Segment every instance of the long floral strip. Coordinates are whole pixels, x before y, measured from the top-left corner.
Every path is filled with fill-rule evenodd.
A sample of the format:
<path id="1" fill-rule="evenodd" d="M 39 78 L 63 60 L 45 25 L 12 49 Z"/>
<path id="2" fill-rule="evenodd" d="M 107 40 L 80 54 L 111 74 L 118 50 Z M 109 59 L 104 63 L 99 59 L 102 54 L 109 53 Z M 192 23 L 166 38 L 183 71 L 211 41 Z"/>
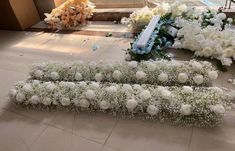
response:
<path id="1" fill-rule="evenodd" d="M 170 85 L 202 85 L 206 86 L 210 85 L 211 81 L 218 77 L 218 73 L 210 63 L 205 61 L 200 62 L 193 60 L 189 61 L 143 61 L 139 63 L 135 61 L 127 62 L 113 63 L 107 63 L 101 62 L 97 63 L 93 62 L 81 62 L 69 64 L 57 63 L 47 63 L 37 64 L 33 66 L 30 73 L 31 79 L 35 79 L 45 81 L 88 81 L 124 83 L 145 83 L 149 84 Z"/>
<path id="2" fill-rule="evenodd" d="M 178 87 L 165 87 L 153 85 L 123 84 L 107 83 L 103 84 L 96 82 L 80 82 L 76 83 L 72 82 L 41 82 L 37 80 L 25 82 L 18 82 L 14 89 L 10 90 L 9 96 L 12 101 L 26 106 L 40 108 L 62 108 L 80 110 L 85 110 L 90 112 L 101 111 L 110 112 L 116 115 L 121 115 L 133 117 L 136 115 L 140 115 L 148 119 L 152 119 L 171 122 L 174 124 L 181 124 L 199 126 L 208 126 L 212 127 L 220 123 L 230 98 L 219 88 L 215 87 L 192 87 L 188 86 Z"/>

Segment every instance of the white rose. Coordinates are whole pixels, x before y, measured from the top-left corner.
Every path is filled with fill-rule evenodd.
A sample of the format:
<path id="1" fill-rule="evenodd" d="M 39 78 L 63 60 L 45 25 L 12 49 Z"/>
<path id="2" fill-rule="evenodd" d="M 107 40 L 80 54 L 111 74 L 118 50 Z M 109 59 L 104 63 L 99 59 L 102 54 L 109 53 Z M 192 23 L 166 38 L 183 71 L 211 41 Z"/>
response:
<path id="1" fill-rule="evenodd" d="M 126 62 L 127 61 L 131 61 L 131 55 L 130 54 L 126 54 L 125 57 Z"/>
<path id="2" fill-rule="evenodd" d="M 18 92 L 16 96 L 16 101 L 19 102 L 23 102 L 25 99 L 25 94 Z"/>
<path id="3" fill-rule="evenodd" d="M 94 91 L 92 90 L 87 90 L 85 94 L 86 98 L 89 99 L 95 99 L 95 95 L 96 96 Z"/>
<path id="4" fill-rule="evenodd" d="M 220 13 L 216 15 L 219 19 L 223 20 L 226 19 L 226 14 L 224 13 Z"/>
<path id="5" fill-rule="evenodd" d="M 114 86 L 109 86 L 111 87 L 107 87 L 106 90 L 109 94 L 113 94 L 117 92 L 117 88 Z"/>
<path id="6" fill-rule="evenodd" d="M 71 102 L 69 98 L 65 97 L 63 97 L 60 99 L 60 103 L 64 106 L 66 106 L 70 105 Z"/>
<path id="7" fill-rule="evenodd" d="M 55 88 L 56 90 L 56 88 L 55 84 L 51 82 L 47 82 L 46 85 L 46 89 L 50 91 L 53 91 Z"/>
<path id="8" fill-rule="evenodd" d="M 133 87 L 134 90 L 141 91 L 143 88 L 138 84 L 134 84 Z"/>
<path id="9" fill-rule="evenodd" d="M 86 99 L 82 99 L 79 101 L 79 105 L 83 108 L 88 108 L 90 105 L 89 101 Z"/>
<path id="10" fill-rule="evenodd" d="M 188 79 L 188 75 L 185 73 L 179 73 L 178 77 L 178 81 L 181 83 L 185 83 Z"/>
<path id="11" fill-rule="evenodd" d="M 92 82 L 89 86 L 91 89 L 96 90 L 99 88 L 99 83 L 95 82 Z"/>
<path id="12" fill-rule="evenodd" d="M 210 71 L 209 70 L 208 75 L 211 80 L 216 80 L 218 77 L 218 72 L 216 71 Z"/>
<path id="13" fill-rule="evenodd" d="M 162 74 L 158 75 L 158 80 L 162 82 L 164 82 L 168 81 L 168 75 L 165 73 L 160 73 Z"/>
<path id="14" fill-rule="evenodd" d="M 51 72 L 50 76 L 52 79 L 53 80 L 58 80 L 59 78 L 59 74 L 56 72 Z"/>
<path id="15" fill-rule="evenodd" d="M 198 74 L 199 75 L 194 76 L 193 78 L 194 82 L 198 85 L 202 84 L 204 80 L 203 76 Z"/>
<path id="16" fill-rule="evenodd" d="M 135 99 L 129 99 L 128 101 L 127 99 L 126 106 L 129 111 L 133 111 L 136 107 L 138 103 Z"/>
<path id="17" fill-rule="evenodd" d="M 147 69 L 150 71 L 154 71 L 156 69 L 156 65 L 154 63 L 150 62 L 148 62 L 147 65 Z"/>
<path id="18" fill-rule="evenodd" d="M 161 88 L 161 92 L 160 90 L 162 98 L 168 100 L 170 100 L 172 95 L 170 91 L 165 88 L 163 88 L 162 90 Z"/>
<path id="19" fill-rule="evenodd" d="M 213 112 L 220 114 L 224 114 L 225 112 L 225 107 L 224 109 L 223 105 L 219 104 L 215 105 L 211 105 L 210 108 Z"/>
<path id="20" fill-rule="evenodd" d="M 99 104 L 101 109 L 105 110 L 109 108 L 110 107 L 110 103 L 106 101 L 101 101 Z"/>
<path id="21" fill-rule="evenodd" d="M 182 104 L 181 107 L 180 111 L 182 115 L 191 115 L 192 111 L 192 106 L 189 104 Z"/>
<path id="22" fill-rule="evenodd" d="M 79 81 L 83 79 L 81 78 L 83 78 L 81 73 L 77 72 L 76 72 L 75 76 L 75 80 Z"/>
<path id="23" fill-rule="evenodd" d="M 146 78 L 146 73 L 142 71 L 137 71 L 136 73 L 136 77 L 138 80 L 142 80 Z"/>
<path id="24" fill-rule="evenodd" d="M 226 66 L 230 66 L 232 63 L 232 59 L 230 58 L 221 58 L 220 60 L 222 64 L 222 65 Z"/>
<path id="25" fill-rule="evenodd" d="M 112 75 L 115 80 L 120 80 L 122 76 L 122 74 L 119 70 L 115 70 Z"/>
<path id="26" fill-rule="evenodd" d="M 198 61 L 193 61 L 192 66 L 193 70 L 197 71 L 197 72 L 201 71 L 202 67 L 201 63 L 197 62 Z"/>
<path id="27" fill-rule="evenodd" d="M 28 93 L 32 92 L 33 89 L 32 88 L 30 84 L 25 84 L 22 89 L 23 91 Z"/>
<path id="28" fill-rule="evenodd" d="M 192 87 L 188 86 L 183 86 L 182 89 L 183 87 L 182 91 L 187 94 L 191 94 L 193 91 Z"/>
<path id="29" fill-rule="evenodd" d="M 135 61 L 130 61 L 128 64 L 128 66 L 132 68 L 136 68 L 138 65 L 139 64 Z"/>
<path id="30" fill-rule="evenodd" d="M 87 86 L 86 82 L 82 81 L 83 82 L 79 82 L 79 86 L 83 88 L 85 88 Z"/>
<path id="31" fill-rule="evenodd" d="M 103 80 L 103 76 L 102 73 L 97 73 L 95 76 L 95 80 L 99 82 Z"/>
<path id="32" fill-rule="evenodd" d="M 34 87 L 39 85 L 40 83 L 40 81 L 38 80 L 33 80 L 32 82 L 32 86 L 34 86 Z"/>
<path id="33" fill-rule="evenodd" d="M 36 95 L 34 95 L 28 100 L 33 104 L 38 104 L 40 102 L 40 98 Z"/>
<path id="34" fill-rule="evenodd" d="M 221 88 L 217 87 L 210 87 L 209 89 L 215 92 L 220 95 L 223 95 L 223 90 Z"/>
<path id="35" fill-rule="evenodd" d="M 41 78 L 43 75 L 43 71 L 40 70 L 36 70 L 34 73 L 36 78 Z"/>
<path id="36" fill-rule="evenodd" d="M 229 24 L 232 24 L 233 23 L 233 19 L 232 18 L 228 18 L 227 20 Z"/>
<path id="37" fill-rule="evenodd" d="M 43 104 L 46 105 L 50 105 L 52 101 L 51 98 L 47 97 L 45 97 L 42 101 Z"/>
<path id="38" fill-rule="evenodd" d="M 124 91 L 131 92 L 133 90 L 131 85 L 129 84 L 123 84 L 122 90 L 123 89 Z"/>
<path id="39" fill-rule="evenodd" d="M 159 109 L 155 106 L 153 105 L 149 105 L 147 108 L 147 113 L 151 115 L 152 116 L 156 115 L 159 111 Z"/>
<path id="40" fill-rule="evenodd" d="M 142 100 L 146 100 L 150 98 L 151 98 L 151 93 L 147 90 L 145 90 L 140 93 L 140 97 Z"/>
<path id="41" fill-rule="evenodd" d="M 13 89 L 12 88 L 9 92 L 10 99 L 11 97 L 12 99 L 16 97 L 17 93 L 17 90 Z"/>

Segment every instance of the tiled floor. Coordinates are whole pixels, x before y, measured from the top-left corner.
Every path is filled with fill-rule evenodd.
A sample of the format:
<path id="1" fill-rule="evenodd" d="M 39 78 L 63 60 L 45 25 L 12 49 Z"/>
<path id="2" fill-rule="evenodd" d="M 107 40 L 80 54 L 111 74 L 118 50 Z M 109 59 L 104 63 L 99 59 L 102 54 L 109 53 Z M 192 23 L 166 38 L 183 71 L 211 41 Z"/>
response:
<path id="1" fill-rule="evenodd" d="M 7 94 L 12 85 L 17 81 L 26 79 L 29 67 L 32 63 L 46 61 L 57 61 L 98 60 L 121 61 L 124 57 L 124 52 L 120 50 L 129 48 L 129 43 L 132 39 L 126 39 L 110 37 L 109 38 L 96 36 L 68 35 L 31 32 L 22 32 L 0 31 L 0 114 L 0 151 L 144 151 L 221 151 L 234 151 L 235 147 L 235 111 L 234 109 L 226 113 L 224 122 L 222 126 L 211 129 L 207 129 L 189 128 L 169 125 L 151 121 L 144 121 L 136 119 L 122 119 L 99 113 L 90 115 L 86 113 L 28 110 L 17 106 L 10 103 L 7 98 Z M 235 86 L 227 83 L 227 78 L 235 78 L 235 66 L 233 65 L 228 72 L 220 74 L 219 80 L 215 81 L 214 85 L 221 86 L 230 89 L 235 89 Z M 177 50 L 177 52 L 173 51 L 176 59 L 190 59 L 191 53 Z M 93 51 L 91 47 L 95 44 L 100 45 L 100 49 Z"/>

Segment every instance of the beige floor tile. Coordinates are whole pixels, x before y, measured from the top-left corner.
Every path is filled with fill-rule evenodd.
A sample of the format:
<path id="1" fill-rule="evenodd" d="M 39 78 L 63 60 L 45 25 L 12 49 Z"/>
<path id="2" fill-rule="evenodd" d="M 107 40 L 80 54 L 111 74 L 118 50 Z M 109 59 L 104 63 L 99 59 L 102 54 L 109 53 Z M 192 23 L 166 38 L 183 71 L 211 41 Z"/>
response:
<path id="1" fill-rule="evenodd" d="M 234 151 L 235 147 L 235 127 L 230 127 L 222 126 L 222 127 L 211 129 L 202 129 L 194 128 L 193 131 L 191 143 L 190 147 L 190 151 Z"/>
<path id="2" fill-rule="evenodd" d="M 111 147 L 104 146 L 101 151 L 119 151 L 119 150 L 111 148 Z"/>
<path id="3" fill-rule="evenodd" d="M 190 128 L 180 127 L 176 127 L 165 124 L 160 124 L 155 122 L 136 120 L 127 119 L 125 120 L 120 120 L 114 129 L 106 144 L 106 145 L 119 150 L 126 151 L 162 151 L 187 151 L 191 134 L 192 129 Z"/>
<path id="4" fill-rule="evenodd" d="M 51 125 L 58 128 L 71 132 L 73 131 L 73 127 L 75 115 L 77 113 L 73 112 L 57 112 L 54 119 L 48 123 L 50 124 L 48 125 Z"/>
<path id="5" fill-rule="evenodd" d="M 79 113 L 75 118 L 74 126 L 73 131 L 75 135 L 78 135 L 102 144 L 103 144 L 111 132 L 116 123 L 117 119 L 114 117 L 107 115 L 99 113 L 91 115 L 88 115 L 88 113 Z"/>
<path id="6" fill-rule="evenodd" d="M 28 146 L 34 142 L 46 128 L 48 126 L 40 124 L 33 120 L 28 118 L 23 117 L 11 112 L 9 112 L 5 110 L 1 112 L 0 119 L 0 150 L 3 151 L 16 151 L 21 150 L 19 151 L 24 151 L 28 150 Z"/>
<path id="7" fill-rule="evenodd" d="M 96 151 L 100 150 L 101 146 L 101 145 L 89 141 L 81 138 L 77 136 L 72 135 L 72 133 L 67 132 L 57 128 L 52 127 L 48 127 L 45 131 L 40 137 L 39 139 L 33 143 L 31 147 L 30 145 L 30 150 L 35 151 L 83 151 L 87 150 Z"/>

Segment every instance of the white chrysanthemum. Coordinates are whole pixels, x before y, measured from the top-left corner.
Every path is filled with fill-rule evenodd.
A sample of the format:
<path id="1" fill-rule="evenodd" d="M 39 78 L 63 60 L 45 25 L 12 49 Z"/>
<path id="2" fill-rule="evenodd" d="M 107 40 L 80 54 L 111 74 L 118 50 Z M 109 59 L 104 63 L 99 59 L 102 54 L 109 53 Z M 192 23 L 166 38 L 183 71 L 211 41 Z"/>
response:
<path id="1" fill-rule="evenodd" d="M 85 94 L 86 98 L 89 99 L 95 99 L 95 95 L 96 96 L 94 91 L 92 90 L 87 90 Z"/>
<path id="2" fill-rule="evenodd" d="M 193 78 L 194 82 L 198 85 L 202 84 L 204 80 L 203 76 L 198 74 L 199 75 L 194 76 Z"/>
<path id="3" fill-rule="evenodd" d="M 95 76 L 95 80 L 99 82 L 103 80 L 103 76 L 102 73 L 97 73 Z"/>
<path id="4" fill-rule="evenodd" d="M 106 88 L 107 93 L 112 94 L 116 93 L 117 92 L 117 88 L 115 86 L 111 86 Z"/>
<path id="5" fill-rule="evenodd" d="M 28 93 L 32 92 L 33 89 L 32 88 L 30 84 L 25 84 L 22 89 L 23 91 Z"/>
<path id="6" fill-rule="evenodd" d="M 11 97 L 12 99 L 16 97 L 17 93 L 17 90 L 13 89 L 12 88 L 9 92 L 10 99 Z"/>
<path id="7" fill-rule="evenodd" d="M 155 71 L 156 67 L 156 64 L 152 63 L 153 62 L 148 62 L 147 65 L 147 69 L 150 71 Z"/>
<path id="8" fill-rule="evenodd" d="M 202 67 L 203 67 L 202 64 L 196 61 L 193 61 L 192 64 L 193 71 L 194 70 L 198 72 L 201 71 Z"/>
<path id="9" fill-rule="evenodd" d="M 162 74 L 158 75 L 158 80 L 162 82 L 164 82 L 168 81 L 168 75 L 165 73 L 160 73 Z"/>
<path id="10" fill-rule="evenodd" d="M 76 72 L 75 76 L 75 80 L 79 81 L 83 79 L 81 78 L 83 78 L 81 73 L 77 72 Z"/>
<path id="11" fill-rule="evenodd" d="M 125 91 L 129 92 L 133 91 L 132 86 L 129 84 L 123 84 L 122 90 L 123 89 Z"/>
<path id="12" fill-rule="evenodd" d="M 135 99 L 129 99 L 128 101 L 127 99 L 126 106 L 129 111 L 132 111 L 137 107 L 138 103 Z"/>
<path id="13" fill-rule="evenodd" d="M 216 71 L 210 71 L 209 70 L 208 75 L 211 80 L 214 80 L 218 78 L 218 72 Z"/>
<path id="14" fill-rule="evenodd" d="M 150 98 L 151 98 L 151 93 L 147 90 L 145 90 L 140 93 L 140 97 L 142 100 L 146 100 Z"/>
<path id="15" fill-rule="evenodd" d="M 122 76 L 122 74 L 119 70 L 115 70 L 112 75 L 112 77 L 116 80 L 120 80 Z"/>
<path id="16" fill-rule="evenodd" d="M 142 80 L 146 78 L 146 73 L 142 71 L 137 71 L 136 73 L 136 77 L 138 80 Z"/>
<path id="17" fill-rule="evenodd" d="M 39 70 L 36 70 L 34 73 L 35 77 L 38 78 L 42 78 L 43 74 L 43 71 Z"/>
<path id="18" fill-rule="evenodd" d="M 97 90 L 99 87 L 99 83 L 95 82 L 93 82 L 88 86 L 93 90 Z"/>
<path id="19" fill-rule="evenodd" d="M 183 86 L 182 89 L 183 92 L 187 94 L 189 94 L 193 93 L 193 91 L 192 87 L 188 86 Z"/>
<path id="20" fill-rule="evenodd" d="M 50 76 L 52 80 L 58 80 L 59 79 L 59 75 L 58 72 L 51 72 Z"/>
<path id="21" fill-rule="evenodd" d="M 44 99 L 43 97 L 42 103 L 47 106 L 48 104 L 49 106 L 52 102 L 51 98 L 47 97 L 45 97 Z"/>
<path id="22" fill-rule="evenodd" d="M 143 88 L 142 89 L 141 85 L 137 84 L 134 84 L 133 87 L 134 90 L 141 91 Z"/>
<path id="23" fill-rule="evenodd" d="M 86 99 L 81 99 L 79 102 L 79 106 L 81 106 L 83 108 L 88 108 L 90 105 L 89 101 Z"/>
<path id="24" fill-rule="evenodd" d="M 157 114 L 159 110 L 156 106 L 152 105 L 149 105 L 147 108 L 147 113 L 151 115 L 152 116 L 156 115 Z"/>
<path id="25" fill-rule="evenodd" d="M 16 101 L 19 102 L 23 102 L 25 99 L 25 94 L 23 93 L 18 92 L 16 96 Z"/>
<path id="26" fill-rule="evenodd" d="M 51 82 L 47 82 L 46 85 L 46 89 L 50 91 L 52 91 L 56 89 L 56 85 L 55 84 Z"/>
<path id="27" fill-rule="evenodd" d="M 40 81 L 38 80 L 33 80 L 32 83 L 33 88 L 34 87 L 39 85 L 40 83 Z"/>
<path id="28" fill-rule="evenodd" d="M 192 106 L 189 104 L 182 104 L 181 107 L 180 111 L 182 115 L 191 115 L 192 111 Z"/>
<path id="29" fill-rule="evenodd" d="M 187 82 L 188 78 L 188 75 L 185 73 L 179 73 L 178 77 L 178 81 L 181 83 L 183 83 Z"/>
<path id="30" fill-rule="evenodd" d="M 171 92 L 167 89 L 165 88 L 160 88 L 160 92 L 163 99 L 170 100 L 172 96 Z"/>
<path id="31" fill-rule="evenodd" d="M 87 86 L 86 82 L 82 81 L 80 83 L 79 81 L 79 86 L 83 88 L 85 88 Z"/>
<path id="32" fill-rule="evenodd" d="M 33 95 L 29 100 L 31 104 L 38 104 L 40 102 L 40 98 L 36 95 Z"/>
<path id="33" fill-rule="evenodd" d="M 221 88 L 217 87 L 210 87 L 209 89 L 215 92 L 219 95 L 223 95 L 223 90 Z"/>
<path id="34" fill-rule="evenodd" d="M 110 107 L 110 103 L 107 101 L 101 101 L 99 104 L 101 109 L 105 110 L 109 108 Z"/>
<path id="35" fill-rule="evenodd" d="M 211 105 L 210 108 L 213 112 L 220 114 L 224 114 L 225 113 L 225 109 L 223 105 L 219 104 L 215 105 Z"/>
<path id="36" fill-rule="evenodd" d="M 138 65 L 139 64 L 135 61 L 130 61 L 128 64 L 128 66 L 132 68 L 136 68 Z"/>

